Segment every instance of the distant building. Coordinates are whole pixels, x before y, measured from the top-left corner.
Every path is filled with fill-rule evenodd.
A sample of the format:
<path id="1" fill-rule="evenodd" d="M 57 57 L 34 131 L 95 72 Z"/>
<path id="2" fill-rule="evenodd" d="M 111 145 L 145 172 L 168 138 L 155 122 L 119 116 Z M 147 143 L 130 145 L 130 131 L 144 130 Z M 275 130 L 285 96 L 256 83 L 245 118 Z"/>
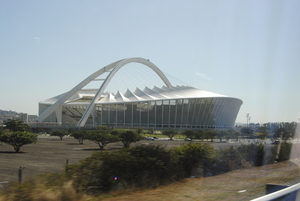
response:
<path id="1" fill-rule="evenodd" d="M 28 114 L 26 113 L 20 113 L 20 120 L 24 122 L 24 123 L 28 123 Z"/>
<path id="2" fill-rule="evenodd" d="M 118 61 L 104 67 L 92 74 L 68 92 L 46 100 L 39 102 L 39 115 L 37 119 L 40 123 L 44 122 L 58 124 L 65 124 L 79 126 L 113 125 L 115 127 L 131 128 L 138 127 L 152 127 L 158 129 L 166 128 L 187 129 L 200 129 L 223 128 L 233 127 L 242 102 L 240 99 L 214 93 L 198 89 L 188 86 L 172 86 L 166 76 L 152 63 L 148 60 L 140 58 L 131 58 Z M 165 85 L 161 88 L 155 87 L 151 89 L 146 86 L 143 90 L 138 88 L 134 91 L 127 90 L 127 92 L 122 94 L 119 91 L 115 94 L 105 91 L 106 87 L 112 78 L 121 67 L 132 62 L 140 63 L 150 68 L 158 75 Z M 106 72 L 110 74 L 104 79 L 100 88 L 88 89 L 82 89 L 88 84 L 95 79 L 99 80 L 99 76 Z"/>

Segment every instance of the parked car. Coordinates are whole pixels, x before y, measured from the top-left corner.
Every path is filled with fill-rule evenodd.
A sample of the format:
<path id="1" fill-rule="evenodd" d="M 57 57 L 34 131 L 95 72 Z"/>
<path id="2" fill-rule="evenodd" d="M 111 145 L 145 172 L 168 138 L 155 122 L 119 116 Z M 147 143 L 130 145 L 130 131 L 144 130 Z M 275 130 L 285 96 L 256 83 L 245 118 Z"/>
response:
<path id="1" fill-rule="evenodd" d="M 154 140 L 154 138 L 152 137 L 145 137 L 146 140 Z"/>

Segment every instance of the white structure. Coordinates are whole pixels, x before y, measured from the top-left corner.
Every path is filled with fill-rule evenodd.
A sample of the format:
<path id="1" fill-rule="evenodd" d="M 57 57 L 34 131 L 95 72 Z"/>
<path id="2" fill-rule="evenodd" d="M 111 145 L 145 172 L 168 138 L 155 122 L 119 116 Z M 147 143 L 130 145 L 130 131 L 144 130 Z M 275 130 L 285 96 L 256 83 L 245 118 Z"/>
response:
<path id="1" fill-rule="evenodd" d="M 129 58 L 117 61 L 102 68 L 88 77 L 68 92 L 63 94 L 46 100 L 39 103 L 39 113 L 38 122 L 48 122 L 56 124 L 65 124 L 81 126 L 110 125 L 117 127 L 150 127 L 161 128 L 165 127 L 174 128 L 195 129 L 232 127 L 234 123 L 242 102 L 240 99 L 233 98 L 185 86 L 172 86 L 166 76 L 152 63 L 148 60 L 140 58 Z M 123 94 L 118 91 L 116 94 L 104 92 L 107 86 L 115 74 L 125 65 L 133 62 L 142 64 L 153 70 L 161 79 L 165 85 L 161 88 L 155 87 L 151 89 L 146 86 L 143 90 L 138 88 L 133 92 L 128 90 Z M 93 81 L 102 81 L 100 88 L 94 89 L 82 89 L 88 84 Z M 98 77 L 104 73 L 109 73 L 105 79 L 98 79 Z"/>

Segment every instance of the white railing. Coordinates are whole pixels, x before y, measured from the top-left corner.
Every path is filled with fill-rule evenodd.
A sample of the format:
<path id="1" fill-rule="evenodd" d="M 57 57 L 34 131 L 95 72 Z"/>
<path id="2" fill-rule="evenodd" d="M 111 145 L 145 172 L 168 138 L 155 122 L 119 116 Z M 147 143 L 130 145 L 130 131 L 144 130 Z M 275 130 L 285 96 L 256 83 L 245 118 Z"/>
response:
<path id="1" fill-rule="evenodd" d="M 283 196 L 285 196 L 291 193 L 299 190 L 300 188 L 300 183 L 294 185 L 283 189 L 266 195 L 252 200 L 250 201 L 267 201 L 279 198 Z M 297 199 L 296 197 L 295 201 Z"/>

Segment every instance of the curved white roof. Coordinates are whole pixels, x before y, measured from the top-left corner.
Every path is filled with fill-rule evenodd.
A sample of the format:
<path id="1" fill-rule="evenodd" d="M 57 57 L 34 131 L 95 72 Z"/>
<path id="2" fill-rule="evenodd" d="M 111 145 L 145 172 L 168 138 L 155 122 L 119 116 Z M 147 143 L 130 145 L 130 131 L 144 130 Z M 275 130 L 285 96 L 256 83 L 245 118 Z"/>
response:
<path id="1" fill-rule="evenodd" d="M 177 87 L 171 86 L 170 88 L 163 86 L 162 88 L 154 87 L 153 89 L 149 89 L 147 86 L 143 91 L 138 88 L 133 92 L 128 90 L 123 94 L 118 91 L 116 94 L 110 93 L 104 93 L 96 103 L 97 104 L 122 103 L 133 102 L 147 101 L 164 100 L 174 99 L 193 98 L 198 98 L 221 97 L 229 97 L 227 96 L 218 94 L 198 89 L 193 87 L 187 86 L 175 86 Z M 64 105 L 90 104 L 91 101 L 97 93 L 97 89 L 89 89 L 85 90 L 81 90 L 79 91 L 66 101 L 65 101 Z M 52 104 L 56 102 L 60 97 L 64 95 L 64 94 L 58 96 L 39 102 L 45 104 Z"/>

